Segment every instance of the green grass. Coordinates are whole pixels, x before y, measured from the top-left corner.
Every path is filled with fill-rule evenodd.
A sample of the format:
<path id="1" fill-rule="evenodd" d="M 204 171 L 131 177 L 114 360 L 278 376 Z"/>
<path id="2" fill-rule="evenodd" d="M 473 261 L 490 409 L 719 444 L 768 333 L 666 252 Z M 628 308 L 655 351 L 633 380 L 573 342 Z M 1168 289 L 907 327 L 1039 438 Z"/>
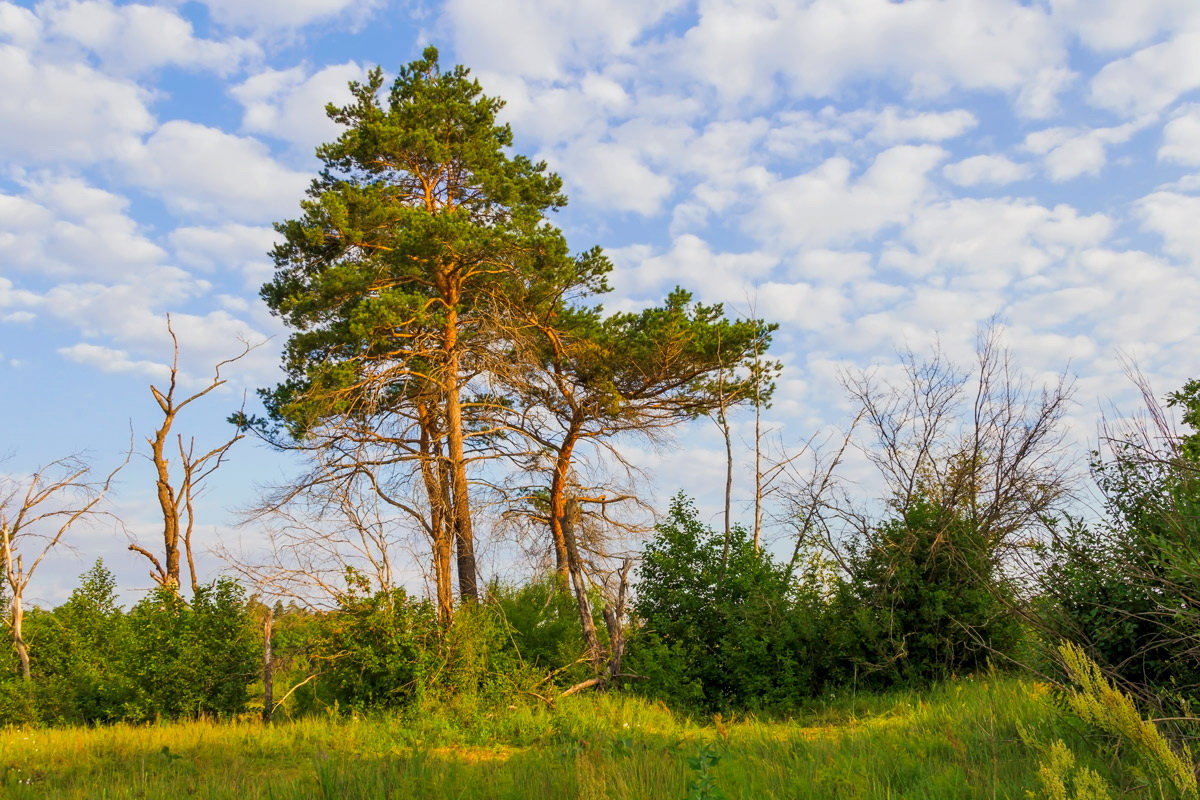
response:
<path id="1" fill-rule="evenodd" d="M 448 706 L 385 717 L 307 719 L 274 724 L 200 722 L 87 729 L 0 729 L 0 798 L 227 798 L 243 800 L 311 798 L 364 799 L 618 798 L 622 800 L 680 800 L 705 796 L 692 785 L 700 774 L 688 762 L 706 747 L 722 756 L 711 772 L 714 786 L 728 798 L 1023 798 L 1035 785 L 1038 752 L 1022 741 L 1018 727 L 1050 733 L 1059 718 L 1034 684 L 1009 678 L 954 681 L 927 692 L 836 698 L 812 706 L 794 719 L 687 720 L 660 705 L 624 695 L 572 696 L 551 709 L 537 704 L 494 708 Z"/>

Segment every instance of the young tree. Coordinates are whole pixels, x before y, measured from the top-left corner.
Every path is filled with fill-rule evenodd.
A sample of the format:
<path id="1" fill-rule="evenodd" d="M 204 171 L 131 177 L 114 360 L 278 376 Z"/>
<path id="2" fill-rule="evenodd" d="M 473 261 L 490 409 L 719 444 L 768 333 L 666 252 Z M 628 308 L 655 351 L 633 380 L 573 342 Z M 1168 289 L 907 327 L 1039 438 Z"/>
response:
<path id="1" fill-rule="evenodd" d="M 25 593 L 39 566 L 78 522 L 101 512 L 97 508 L 123 464 L 103 478 L 92 478 L 92 468 L 76 455 L 49 462 L 26 477 L 0 476 L 0 566 L 7 597 L 7 628 L 18 659 L 20 675 L 26 681 L 30 680 L 30 654 L 23 630 Z"/>
<path id="2" fill-rule="evenodd" d="M 502 355 L 493 329 L 483 323 L 499 302 L 520 307 L 599 288 L 609 263 L 596 251 L 571 258 L 561 232 L 546 223 L 544 214 L 565 204 L 560 178 L 523 156 L 509 156 L 512 132 L 494 119 L 503 102 L 486 96 L 464 67 L 441 70 L 436 49 L 427 48 L 422 58 L 402 68 L 386 94 L 381 69 L 373 70 L 364 84 L 352 83 L 353 102 L 343 107 L 328 106 L 329 117 L 345 127 L 339 139 L 316 150 L 325 167 L 309 189 L 302 216 L 276 225 L 284 240 L 273 252 L 277 273 L 261 292 L 272 311 L 294 330 L 287 344 L 284 365 L 290 380 L 263 394 L 269 410 L 295 440 L 322 447 L 369 440 L 394 448 L 396 457 L 416 464 L 411 477 L 426 492 L 439 586 L 449 580 L 450 543 L 457 555 L 459 593 L 466 599 L 478 596 L 470 477 L 471 463 L 490 454 L 484 443 L 495 434 L 496 403 L 472 393 L 478 377 Z"/>

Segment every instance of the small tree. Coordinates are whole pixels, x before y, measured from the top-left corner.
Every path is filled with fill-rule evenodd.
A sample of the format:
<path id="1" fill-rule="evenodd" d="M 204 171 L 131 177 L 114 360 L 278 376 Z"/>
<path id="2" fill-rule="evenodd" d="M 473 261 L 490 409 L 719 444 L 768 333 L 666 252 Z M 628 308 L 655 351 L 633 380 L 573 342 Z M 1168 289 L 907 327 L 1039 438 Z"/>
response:
<path id="1" fill-rule="evenodd" d="M 695 506 L 681 495 L 673 500 L 669 514 L 643 552 L 634 611 L 642 626 L 630 646 L 631 668 L 650 677 L 648 690 L 677 700 L 697 702 L 708 711 L 787 704 L 820 689 L 826 673 L 820 600 L 811 585 L 793 584 L 786 568 L 775 563 L 768 552 L 755 547 L 751 533 L 735 524 L 729 538 L 698 521 Z"/>

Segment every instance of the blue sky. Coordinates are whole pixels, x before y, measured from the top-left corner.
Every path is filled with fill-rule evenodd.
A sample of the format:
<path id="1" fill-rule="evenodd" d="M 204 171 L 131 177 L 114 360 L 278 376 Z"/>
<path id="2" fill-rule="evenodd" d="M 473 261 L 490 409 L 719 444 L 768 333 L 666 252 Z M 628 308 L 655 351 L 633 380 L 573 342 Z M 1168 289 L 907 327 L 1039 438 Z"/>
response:
<path id="1" fill-rule="evenodd" d="M 1196 376 L 1200 322 L 1200 5 L 1193 0 L 909 0 L 451 0 L 441 3 L 340 0 L 217 0 L 146 5 L 95 0 L 0 4 L 0 397 L 7 470 L 17 473 L 65 453 L 84 451 L 101 466 L 114 463 L 131 433 L 139 444 L 156 421 L 147 384 L 162 377 L 171 352 L 163 315 L 172 313 L 191 387 L 244 341 L 268 341 L 230 373 L 231 385 L 178 424 L 204 444 L 226 433 L 221 421 L 247 391 L 272 383 L 284 331 L 257 300 L 257 288 L 270 274 L 271 222 L 293 215 L 315 164 L 311 148 L 336 133 L 321 109 L 375 63 L 391 71 L 435 43 L 445 63 L 464 62 L 506 106 L 518 150 L 545 159 L 564 177 L 571 205 L 556 217 L 576 249 L 602 245 L 617 264 L 609 308 L 638 307 L 676 286 L 781 323 L 775 355 L 787 365 L 770 422 L 789 443 L 846 420 L 837 375 L 847 368 L 894 368 L 896 347 L 928 348 L 936 338 L 951 356 L 968 361 L 979 325 L 997 315 L 1016 362 L 1036 377 L 1070 367 L 1078 387 L 1070 434 L 1085 447 L 1101 407 L 1132 402 L 1121 356 L 1133 357 L 1161 394 Z M 714 497 L 722 466 L 713 428 L 698 425 L 665 448 L 629 452 L 657 480 L 659 504 L 679 486 Z M 234 509 L 252 500 L 254 481 L 278 480 L 294 467 L 277 455 L 244 443 L 204 500 L 200 525 L 207 542 L 254 535 L 230 529 Z M 56 561 L 30 595 L 53 601 L 94 556 L 104 554 L 129 586 L 149 582 L 122 534 L 100 529 L 76 537 L 77 553 Z M 136 460 L 114 494 L 114 506 L 140 540 L 155 537 L 152 477 Z"/>

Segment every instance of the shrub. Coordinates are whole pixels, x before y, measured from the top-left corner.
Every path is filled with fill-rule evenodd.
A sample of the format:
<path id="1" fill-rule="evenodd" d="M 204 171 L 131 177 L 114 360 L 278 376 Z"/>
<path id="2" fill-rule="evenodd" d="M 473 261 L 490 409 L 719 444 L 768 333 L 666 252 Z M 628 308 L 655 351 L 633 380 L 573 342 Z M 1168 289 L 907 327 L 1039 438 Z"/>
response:
<path id="1" fill-rule="evenodd" d="M 988 539 L 970 519 L 919 497 L 910 504 L 902 516 L 878 527 L 868 541 L 849 557 L 850 583 L 839 594 L 838 608 L 843 611 L 855 641 L 843 641 L 843 650 L 859 668 L 859 674 L 878 684 L 919 684 L 973 671 L 985 665 L 992 654 L 1010 652 L 1021 636 L 1020 624 L 1011 610 L 1013 593 L 1000 573 L 997 554 Z"/>
<path id="2" fill-rule="evenodd" d="M 672 503 L 667 521 L 660 525 L 643 553 L 635 612 L 644 630 L 630 640 L 629 668 L 649 672 L 645 691 L 678 702 L 698 697 L 704 710 L 785 706 L 818 691 L 823 681 L 825 660 L 821 643 L 824 618 L 817 593 L 794 585 L 785 569 L 774 563 L 769 554 L 755 547 L 744 528 L 732 528 L 729 538 L 698 521 L 694 505 L 680 495 Z"/>

